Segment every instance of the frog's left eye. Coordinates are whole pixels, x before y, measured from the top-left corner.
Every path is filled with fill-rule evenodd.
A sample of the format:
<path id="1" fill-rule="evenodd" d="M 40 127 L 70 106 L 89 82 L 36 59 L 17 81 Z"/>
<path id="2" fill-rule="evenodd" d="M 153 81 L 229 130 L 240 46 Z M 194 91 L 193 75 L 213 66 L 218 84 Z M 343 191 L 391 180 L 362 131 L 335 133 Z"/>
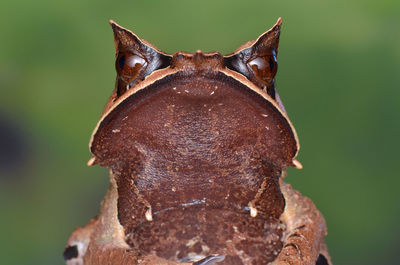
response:
<path id="1" fill-rule="evenodd" d="M 275 81 L 274 79 L 277 72 L 278 65 L 277 64 L 276 54 L 274 50 L 273 50 L 272 54 L 264 56 L 260 56 L 250 60 L 247 62 L 247 66 L 251 69 L 251 74 L 255 76 L 261 84 L 267 91 L 270 96 L 275 99 Z"/>
<path id="2" fill-rule="evenodd" d="M 247 64 L 252 70 L 257 77 L 261 80 L 266 81 L 264 82 L 269 82 L 274 78 L 277 71 L 277 63 L 276 56 L 274 55 L 272 56 L 268 56 L 258 57 L 249 61 Z"/>
<path id="3" fill-rule="evenodd" d="M 239 48 L 239 50 L 232 54 L 225 57 L 225 62 L 227 67 L 244 75 L 245 76 L 256 85 L 267 92 L 272 98 L 278 101 L 275 89 L 275 76 L 277 72 L 277 55 L 280 32 L 281 20 L 279 19 L 275 26 L 270 30 L 260 36 L 255 42 L 247 43 Z"/>

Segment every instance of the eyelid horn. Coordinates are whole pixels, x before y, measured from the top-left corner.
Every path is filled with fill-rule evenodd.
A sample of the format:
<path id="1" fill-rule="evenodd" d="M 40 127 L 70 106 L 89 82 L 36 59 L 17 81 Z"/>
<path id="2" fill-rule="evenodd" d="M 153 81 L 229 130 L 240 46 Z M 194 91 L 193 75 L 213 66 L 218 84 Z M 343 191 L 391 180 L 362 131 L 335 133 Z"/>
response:
<path id="1" fill-rule="evenodd" d="M 115 88 L 116 98 L 118 98 L 133 86 L 142 81 L 147 76 L 159 69 L 168 67 L 170 64 L 172 56 L 165 53 L 156 48 L 154 45 L 140 38 L 131 31 L 120 26 L 112 20 L 110 22 L 114 35 L 117 74 L 116 89 Z"/>
<path id="2" fill-rule="evenodd" d="M 280 32 L 282 23 L 282 19 L 278 18 L 276 24 L 270 29 L 261 35 L 254 41 L 247 42 L 238 48 L 234 53 L 224 56 L 224 59 L 226 67 L 242 74 L 261 89 L 265 90 L 274 100 L 279 101 L 275 88 L 275 77 L 277 70 L 277 60 Z"/>

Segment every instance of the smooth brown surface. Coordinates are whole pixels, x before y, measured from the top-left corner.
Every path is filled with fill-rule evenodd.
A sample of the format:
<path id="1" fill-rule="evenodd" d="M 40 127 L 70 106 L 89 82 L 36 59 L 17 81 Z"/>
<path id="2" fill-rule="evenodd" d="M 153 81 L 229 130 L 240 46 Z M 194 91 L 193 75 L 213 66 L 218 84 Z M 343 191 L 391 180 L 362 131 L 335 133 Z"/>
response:
<path id="1" fill-rule="evenodd" d="M 244 206 L 253 198 L 266 177 L 271 177 L 271 189 L 277 188 L 277 182 L 272 186 L 273 180 L 278 180 L 281 168 L 288 167 L 295 152 L 296 146 L 288 124 L 276 109 L 249 91 L 244 90 L 239 84 L 226 86 L 226 82 L 200 77 L 190 82 L 185 76 L 178 76 L 164 81 L 134 95 L 106 118 L 93 144 L 93 151 L 100 164 L 112 168 L 116 175 L 127 179 L 127 183 L 118 186 L 125 186 L 134 178 L 135 185 L 146 201 L 151 202 L 154 211 L 173 206 L 180 202 L 188 202 L 210 197 L 210 203 L 225 201 L 229 204 Z M 283 208 L 283 204 L 272 203 L 270 212 L 278 218 Z M 153 192 L 163 194 L 162 198 L 157 197 Z M 276 206 L 280 210 L 273 210 Z M 229 194 L 230 198 L 224 199 Z"/>

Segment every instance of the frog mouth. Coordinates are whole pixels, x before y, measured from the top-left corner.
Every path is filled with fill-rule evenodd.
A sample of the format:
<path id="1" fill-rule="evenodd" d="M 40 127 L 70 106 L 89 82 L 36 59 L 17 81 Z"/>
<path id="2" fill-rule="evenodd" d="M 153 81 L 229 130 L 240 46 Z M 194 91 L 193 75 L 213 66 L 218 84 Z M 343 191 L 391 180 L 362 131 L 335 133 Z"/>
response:
<path id="1" fill-rule="evenodd" d="M 192 258 L 194 259 L 182 259 L 181 262 L 194 262 L 193 265 L 210 265 L 224 261 L 225 257 L 225 255 L 211 255 L 206 257 L 202 256 L 196 256 Z"/>
<path id="2" fill-rule="evenodd" d="M 204 198 L 200 200 L 193 200 L 189 202 L 185 203 L 182 203 L 177 206 L 165 208 L 155 212 L 151 212 L 152 215 L 156 216 L 163 213 L 169 211 L 173 211 L 188 208 L 192 206 L 198 206 L 205 205 L 206 203 L 206 198 Z M 237 212 L 238 211 L 249 213 L 250 215 L 255 217 L 256 214 L 253 214 L 250 212 L 255 211 L 249 206 L 242 206 L 242 207 L 238 205 L 231 205 L 227 208 L 234 209 L 236 208 Z"/>

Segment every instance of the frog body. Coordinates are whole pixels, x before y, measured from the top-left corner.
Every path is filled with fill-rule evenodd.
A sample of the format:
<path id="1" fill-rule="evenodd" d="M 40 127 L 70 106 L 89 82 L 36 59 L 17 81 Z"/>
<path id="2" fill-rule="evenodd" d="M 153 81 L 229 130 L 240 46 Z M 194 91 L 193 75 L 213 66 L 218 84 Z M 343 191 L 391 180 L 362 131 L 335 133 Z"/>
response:
<path id="1" fill-rule="evenodd" d="M 325 220 L 312 202 L 283 182 L 285 171 L 290 165 L 301 169 L 301 164 L 295 159 L 299 149 L 298 137 L 275 88 L 275 79 L 281 19 L 274 26 L 255 41 L 246 43 L 232 54 L 224 55 L 217 52 L 205 53 L 198 51 L 194 53 L 179 52 L 169 55 L 111 21 L 115 39 L 117 80 L 115 88 L 93 133 L 90 143 L 91 158 L 88 165 L 98 164 L 110 170 L 110 186 L 102 205 L 101 213 L 85 227 L 76 229 L 69 239 L 65 253 L 67 264 L 203 264 L 331 264 L 324 240 L 326 229 Z"/>

